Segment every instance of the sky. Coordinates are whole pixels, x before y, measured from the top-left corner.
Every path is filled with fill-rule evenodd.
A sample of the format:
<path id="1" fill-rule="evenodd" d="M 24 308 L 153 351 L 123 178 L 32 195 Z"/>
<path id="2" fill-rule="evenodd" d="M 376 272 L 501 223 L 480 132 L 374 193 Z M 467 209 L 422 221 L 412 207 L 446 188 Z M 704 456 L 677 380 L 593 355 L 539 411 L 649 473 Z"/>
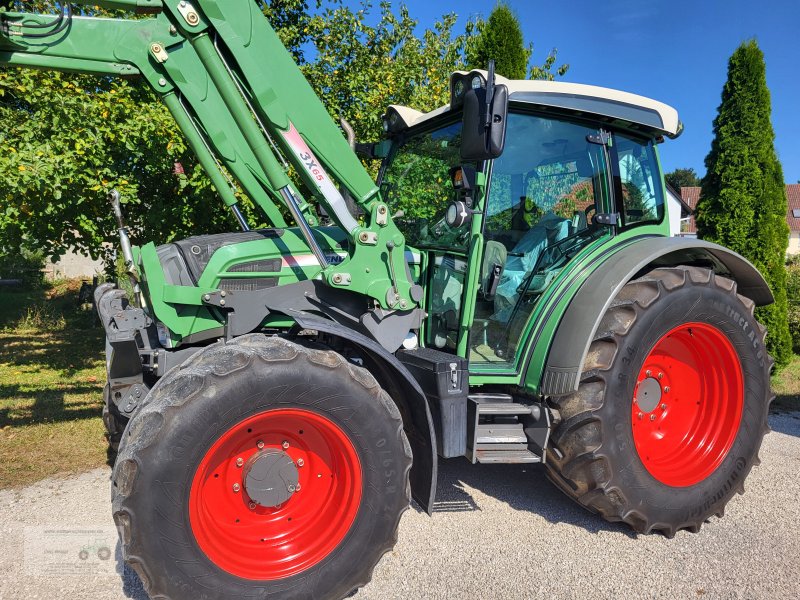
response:
<path id="1" fill-rule="evenodd" d="M 610 87 L 654 98 L 676 108 L 685 126 L 684 135 L 659 147 L 665 172 L 681 167 L 692 167 L 702 176 L 705 172 L 704 159 L 710 148 L 713 122 L 726 78 L 728 58 L 742 41 L 755 37 L 765 55 L 768 85 L 771 91 L 773 125 L 776 135 L 776 147 L 787 183 L 800 182 L 800 0 L 569 0 L 507 0 L 521 22 L 526 40 L 534 42 L 533 62 L 541 64 L 551 48 L 558 48 L 558 64 L 569 63 L 569 72 L 560 80 Z M 419 20 L 421 28 L 430 27 L 443 13 L 454 12 L 459 15 L 459 32 L 468 18 L 479 14 L 487 18 L 494 0 L 462 0 L 456 1 L 405 0 L 413 17 Z"/>

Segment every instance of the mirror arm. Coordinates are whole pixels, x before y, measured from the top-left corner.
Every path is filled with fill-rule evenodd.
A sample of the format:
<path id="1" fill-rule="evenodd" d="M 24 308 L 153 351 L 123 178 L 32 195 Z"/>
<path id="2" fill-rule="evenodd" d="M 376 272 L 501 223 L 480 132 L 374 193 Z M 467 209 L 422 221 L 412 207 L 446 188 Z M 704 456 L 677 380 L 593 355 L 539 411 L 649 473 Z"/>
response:
<path id="1" fill-rule="evenodd" d="M 488 73 L 486 87 L 486 116 L 484 125 L 484 129 L 488 131 L 492 124 L 492 101 L 494 96 L 495 78 L 495 63 L 494 59 L 490 59 L 488 69 Z"/>

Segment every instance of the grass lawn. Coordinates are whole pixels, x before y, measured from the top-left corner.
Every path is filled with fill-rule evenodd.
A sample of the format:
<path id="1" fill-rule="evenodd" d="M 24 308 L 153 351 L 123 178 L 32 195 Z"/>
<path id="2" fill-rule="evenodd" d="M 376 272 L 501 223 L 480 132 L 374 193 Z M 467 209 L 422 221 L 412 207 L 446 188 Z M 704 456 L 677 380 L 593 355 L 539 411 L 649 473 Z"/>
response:
<path id="1" fill-rule="evenodd" d="M 777 375 L 772 378 L 772 386 L 776 396 L 771 408 L 775 411 L 784 411 L 789 410 L 796 411 L 800 411 L 800 356 L 794 355 L 790 364 Z"/>
<path id="2" fill-rule="evenodd" d="M 0 290 L 0 488 L 22 486 L 52 475 L 80 472 L 106 463 L 106 445 L 101 417 L 103 387 L 105 380 L 103 353 L 103 333 L 90 310 L 79 310 L 76 303 L 80 281 L 68 281 L 49 288 L 31 291 Z"/>

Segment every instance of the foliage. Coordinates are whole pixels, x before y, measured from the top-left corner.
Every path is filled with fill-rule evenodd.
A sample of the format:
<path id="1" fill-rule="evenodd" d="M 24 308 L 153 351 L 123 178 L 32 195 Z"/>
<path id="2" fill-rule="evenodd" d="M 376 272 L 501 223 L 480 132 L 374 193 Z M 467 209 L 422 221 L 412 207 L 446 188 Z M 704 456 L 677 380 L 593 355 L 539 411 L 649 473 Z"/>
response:
<path id="1" fill-rule="evenodd" d="M 404 4 L 394 13 L 390 2 L 380 2 L 377 15 L 372 14 L 374 6 L 371 0 L 365 0 L 358 11 L 346 6 L 340 0 L 331 0 L 328 6 L 309 20 L 309 36 L 316 44 L 317 55 L 314 61 L 303 66 L 305 75 L 334 118 L 342 117 L 352 124 L 358 139 L 364 141 L 377 141 L 382 135 L 382 115 L 390 104 L 400 104 L 424 111 L 432 110 L 449 100 L 449 74 L 455 69 L 462 67 L 467 34 L 454 35 L 455 14 L 444 15 L 431 29 L 427 29 L 418 37 L 415 33 L 417 24 Z"/>
<path id="2" fill-rule="evenodd" d="M 116 228 L 104 196 L 113 186 L 121 192 L 134 243 L 161 242 L 199 232 L 211 233 L 235 228 L 234 221 L 218 201 L 215 192 L 165 108 L 143 84 L 82 75 L 0 68 L 0 140 L 5 150 L 0 158 L 0 199 L 0 239 L 5 247 L 25 246 L 55 257 L 70 249 L 109 259 L 117 245 Z M 394 8 L 392 2 L 364 0 L 357 9 L 346 6 L 342 0 L 318 0 L 311 10 L 308 0 L 274 0 L 262 3 L 264 11 L 333 117 L 348 119 L 360 141 L 377 141 L 382 135 L 381 115 L 389 104 L 400 104 L 427 111 L 447 103 L 449 96 L 449 74 L 465 66 L 469 45 L 474 43 L 483 21 L 472 22 L 464 33 L 455 33 L 456 14 L 444 15 L 432 28 L 419 32 L 405 4 Z M 16 2 L 17 8 L 55 13 L 55 1 Z M 95 7 L 84 7 L 82 14 L 106 16 L 111 13 Z M 547 63 L 537 68 L 548 72 L 554 62 Z"/>
<path id="3" fill-rule="evenodd" d="M 269 4 L 263 1 L 263 13 L 269 20 L 284 45 L 290 52 L 298 63 L 306 62 L 303 47 L 309 40 L 309 23 L 308 4 L 306 0 L 270 0 Z"/>
<path id="4" fill-rule="evenodd" d="M 26 287 L 40 286 L 43 282 L 44 255 L 40 252 L 33 252 L 27 249 L 18 247 L 0 247 L 0 278 L 5 279 L 20 279 Z"/>
<path id="5" fill-rule="evenodd" d="M 789 328 L 794 352 L 800 355 L 800 259 L 796 258 L 788 263 L 787 268 L 787 291 Z"/>
<path id="6" fill-rule="evenodd" d="M 55 256 L 71 248 L 94 256 L 107 255 L 115 243 L 116 228 L 104 195 L 113 187 L 121 191 L 135 242 L 153 239 L 162 241 L 197 230 L 221 230 L 230 226 L 227 215 L 218 210 L 215 195 L 167 110 L 141 84 L 79 75 L 12 69 L 0 70 L 0 130 L 6 152 L 0 159 L 0 193 L 5 205 L 0 217 L 0 235 L 6 244 L 25 245 Z"/>
<path id="7" fill-rule="evenodd" d="M 765 276 L 775 296 L 774 304 L 757 309 L 757 317 L 768 329 L 767 347 L 779 366 L 787 365 L 791 355 L 791 343 L 788 326 L 785 257 L 789 233 L 786 221 L 787 202 L 782 169 L 774 148 L 774 133 L 771 122 L 771 102 L 766 80 L 764 57 L 756 42 L 751 40 L 742 44 L 731 56 L 728 67 L 728 77 L 714 124 L 714 138 L 706 162 L 707 173 L 702 182 L 701 198 L 696 209 L 699 237 L 727 246 L 748 258 Z"/>
<path id="8" fill-rule="evenodd" d="M 679 192 L 684 187 L 699 187 L 701 184 L 701 180 L 693 168 L 678 168 L 671 172 L 665 174 L 666 183 L 670 185 L 675 190 Z"/>
<path id="9" fill-rule="evenodd" d="M 531 66 L 529 72 L 529 65 L 533 52 L 533 43 L 525 45 L 524 38 L 518 18 L 505 2 L 499 2 L 491 12 L 489 18 L 485 21 L 480 18 L 468 24 L 467 63 L 470 69 L 486 69 L 490 60 L 494 59 L 497 73 L 511 79 L 522 79 L 553 80 L 556 76 L 563 76 L 569 68 L 569 64 L 561 64 L 553 74 L 553 68 L 557 59 L 557 50 L 553 49 L 548 55 L 543 64 Z"/>

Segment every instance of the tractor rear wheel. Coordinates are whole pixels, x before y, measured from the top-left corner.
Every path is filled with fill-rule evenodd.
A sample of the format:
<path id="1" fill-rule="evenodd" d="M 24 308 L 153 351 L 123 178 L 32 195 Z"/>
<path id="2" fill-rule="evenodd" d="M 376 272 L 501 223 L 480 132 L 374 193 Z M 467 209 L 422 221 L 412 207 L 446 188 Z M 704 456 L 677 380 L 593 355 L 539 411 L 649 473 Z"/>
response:
<path id="1" fill-rule="evenodd" d="M 625 286 L 606 312 L 585 361 L 578 391 L 571 395 L 550 400 L 562 418 L 553 433 L 546 463 L 551 481 L 580 504 L 610 521 L 627 523 L 640 533 L 659 531 L 671 538 L 680 529 L 698 530 L 710 515 L 722 516 L 725 506 L 735 492 L 744 493 L 744 480 L 754 464 L 758 464 L 758 451 L 767 428 L 768 407 L 772 397 L 768 381 L 772 364 L 764 346 L 765 330 L 753 317 L 753 302 L 737 294 L 735 283 L 703 268 L 680 267 L 657 269 Z"/>
<path id="2" fill-rule="evenodd" d="M 411 452 L 397 407 L 368 371 L 347 362 L 336 352 L 310 349 L 283 339 L 255 334 L 207 347 L 158 382 L 124 432 L 112 479 L 113 511 L 127 563 L 136 570 L 150 596 L 174 600 L 202 598 L 340 598 L 369 581 L 376 562 L 396 544 L 399 519 L 410 503 L 409 475 Z"/>

